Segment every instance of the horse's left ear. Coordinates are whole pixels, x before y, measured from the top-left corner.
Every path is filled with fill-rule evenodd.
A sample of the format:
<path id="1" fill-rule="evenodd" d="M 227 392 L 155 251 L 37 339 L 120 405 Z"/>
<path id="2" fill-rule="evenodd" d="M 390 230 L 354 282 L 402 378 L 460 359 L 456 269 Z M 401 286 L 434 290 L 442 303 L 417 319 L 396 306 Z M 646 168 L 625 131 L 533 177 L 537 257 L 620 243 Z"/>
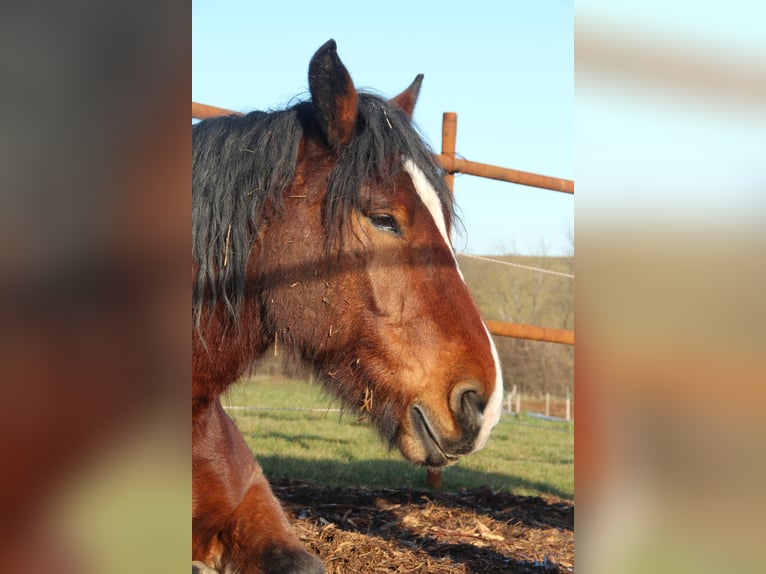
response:
<path id="1" fill-rule="evenodd" d="M 412 118 L 414 109 L 420 90 L 424 75 L 419 73 L 408 88 L 398 95 L 391 99 L 391 102 L 395 104 L 405 111 L 408 116 Z"/>
<path id="2" fill-rule="evenodd" d="M 327 142 L 333 150 L 338 150 L 350 140 L 356 123 L 357 107 L 357 93 L 350 76 L 337 54 L 335 41 L 331 39 L 319 48 L 311 60 L 309 67 L 309 86 L 317 122 Z"/>

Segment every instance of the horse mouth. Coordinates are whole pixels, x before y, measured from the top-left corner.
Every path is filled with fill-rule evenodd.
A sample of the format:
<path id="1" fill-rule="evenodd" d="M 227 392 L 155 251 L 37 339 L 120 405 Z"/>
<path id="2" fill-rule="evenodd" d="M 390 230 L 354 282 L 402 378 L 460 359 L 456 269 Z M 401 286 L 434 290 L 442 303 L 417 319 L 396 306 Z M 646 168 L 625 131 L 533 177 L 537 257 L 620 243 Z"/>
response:
<path id="1" fill-rule="evenodd" d="M 446 452 L 437 434 L 434 430 L 426 415 L 419 406 L 416 405 L 411 408 L 411 419 L 414 436 L 425 452 L 422 462 L 420 463 L 430 467 L 441 467 L 453 464 L 459 459 L 459 455 L 451 454 Z"/>

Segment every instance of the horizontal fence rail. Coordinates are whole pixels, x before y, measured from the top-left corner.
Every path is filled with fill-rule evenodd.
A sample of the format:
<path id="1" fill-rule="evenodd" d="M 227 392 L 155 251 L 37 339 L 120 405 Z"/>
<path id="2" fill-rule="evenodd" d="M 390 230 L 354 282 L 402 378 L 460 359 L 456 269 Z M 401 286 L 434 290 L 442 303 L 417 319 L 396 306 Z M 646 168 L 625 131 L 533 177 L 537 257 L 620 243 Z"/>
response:
<path id="1" fill-rule="evenodd" d="M 574 181 L 475 162 L 455 157 L 455 148 L 457 121 L 457 115 L 453 112 L 446 112 L 443 117 L 442 154 L 434 156 L 446 173 L 445 180 L 452 191 L 454 183 L 454 172 L 471 175 L 572 194 L 574 193 Z M 491 320 L 486 320 L 487 327 L 492 335 L 574 345 L 574 331 L 557 329 Z M 245 115 L 239 112 L 192 101 L 192 118 L 200 120 L 224 115 Z"/>
<path id="2" fill-rule="evenodd" d="M 491 320 L 485 320 L 488 330 L 494 335 L 532 340 L 574 345 L 574 331 L 568 330 L 551 328 Z"/>
<path id="3" fill-rule="evenodd" d="M 459 173 L 492 179 L 572 194 L 574 194 L 574 184 L 572 180 L 563 179 L 517 170 L 467 160 L 446 155 L 436 155 L 435 158 L 444 170 L 452 174 Z"/>
<path id="4" fill-rule="evenodd" d="M 225 115 L 244 115 L 244 114 L 230 110 L 196 102 L 192 102 L 192 119 L 205 119 Z"/>

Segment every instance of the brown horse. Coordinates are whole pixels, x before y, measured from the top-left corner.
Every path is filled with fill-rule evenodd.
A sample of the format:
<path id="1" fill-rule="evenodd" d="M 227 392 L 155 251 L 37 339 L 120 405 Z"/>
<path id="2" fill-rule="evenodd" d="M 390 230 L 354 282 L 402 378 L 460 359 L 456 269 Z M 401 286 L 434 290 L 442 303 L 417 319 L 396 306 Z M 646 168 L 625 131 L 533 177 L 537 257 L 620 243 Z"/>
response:
<path id="1" fill-rule="evenodd" d="M 193 126 L 193 374 L 192 387 L 193 487 L 193 559 L 220 570 L 248 573 L 324 572 L 321 562 L 302 548 L 243 438 L 222 408 L 218 397 L 230 385 L 243 376 L 275 341 L 298 356 L 349 409 L 364 410 L 384 440 L 415 464 L 442 467 L 483 446 L 499 417 L 503 384 L 495 347 L 459 270 L 450 240 L 454 204 L 430 150 L 410 123 L 422 76 L 393 100 L 357 91 L 331 40 L 318 50 L 308 66 L 311 100 L 282 111 L 210 119 Z"/>

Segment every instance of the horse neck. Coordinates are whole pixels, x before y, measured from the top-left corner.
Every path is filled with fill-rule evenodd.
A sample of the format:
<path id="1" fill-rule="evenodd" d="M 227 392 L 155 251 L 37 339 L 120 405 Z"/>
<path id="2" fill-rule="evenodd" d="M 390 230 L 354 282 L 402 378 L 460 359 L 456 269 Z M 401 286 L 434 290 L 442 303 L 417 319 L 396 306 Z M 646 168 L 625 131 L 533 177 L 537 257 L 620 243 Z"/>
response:
<path id="1" fill-rule="evenodd" d="M 192 332 L 192 366 L 193 396 L 206 399 L 213 399 L 222 393 L 230 385 L 243 377 L 268 347 L 267 338 L 263 333 L 258 300 L 250 292 L 251 288 L 248 284 L 239 315 L 235 320 L 220 302 L 212 312 L 204 313 L 199 329 Z"/>

